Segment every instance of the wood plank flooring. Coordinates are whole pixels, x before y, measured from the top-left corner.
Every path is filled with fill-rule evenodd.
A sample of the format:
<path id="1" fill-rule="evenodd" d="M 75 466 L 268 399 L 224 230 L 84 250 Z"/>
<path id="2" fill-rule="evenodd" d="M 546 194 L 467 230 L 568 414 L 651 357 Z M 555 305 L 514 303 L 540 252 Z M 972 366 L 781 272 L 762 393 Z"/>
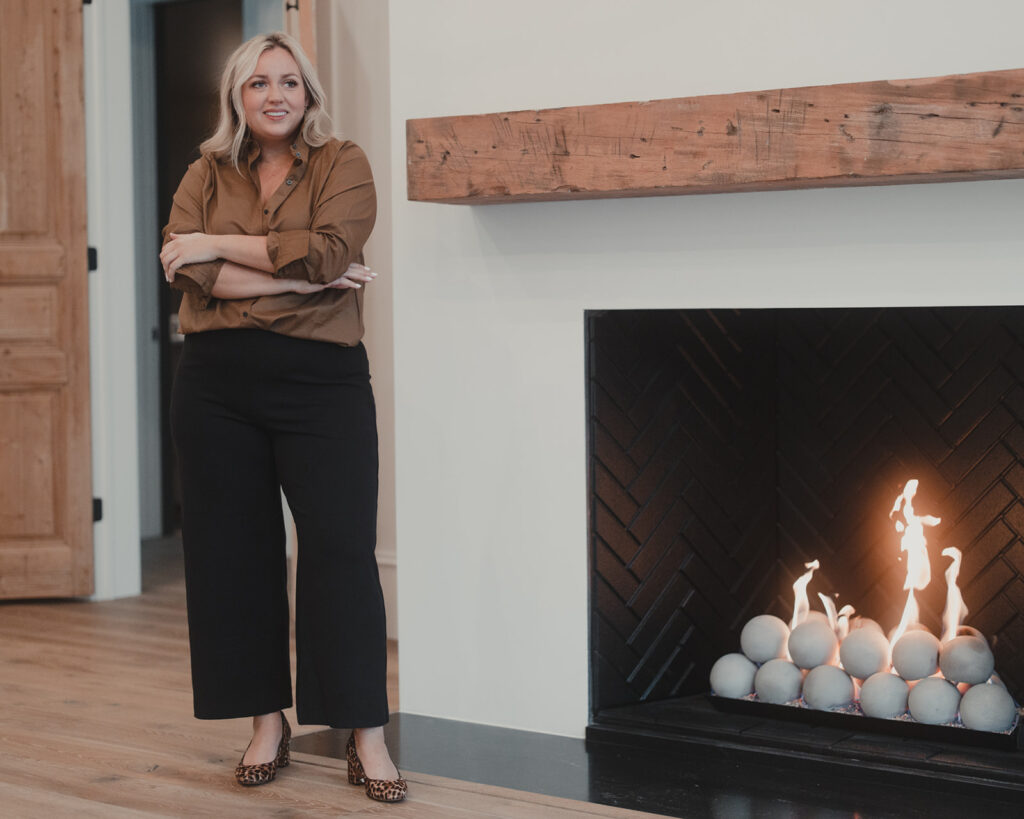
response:
<path id="1" fill-rule="evenodd" d="M 342 762 L 299 753 L 272 785 L 242 789 L 231 775 L 249 737 L 248 720 L 199 721 L 192 718 L 183 584 L 176 544 L 170 540 L 146 544 L 144 593 L 140 597 L 108 602 L 55 601 L 0 603 L 0 815 L 23 818 L 180 816 L 257 817 L 381 816 L 465 819 L 472 817 L 637 817 L 654 815 L 408 772 L 410 798 L 400 805 L 382 805 L 368 800 L 361 789 L 347 785 Z M 397 645 L 389 646 L 389 702 L 397 710 Z M 319 729 L 303 726 L 297 735 Z"/>

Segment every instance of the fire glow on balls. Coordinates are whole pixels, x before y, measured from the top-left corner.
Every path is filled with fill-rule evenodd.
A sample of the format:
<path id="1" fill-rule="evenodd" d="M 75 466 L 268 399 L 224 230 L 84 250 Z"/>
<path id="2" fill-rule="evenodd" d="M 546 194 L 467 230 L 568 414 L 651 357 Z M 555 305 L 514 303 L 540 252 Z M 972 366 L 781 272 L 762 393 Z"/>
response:
<path id="1" fill-rule="evenodd" d="M 962 625 L 968 613 L 957 584 L 962 557 L 959 549 L 947 547 L 941 553 L 951 561 L 944 573 L 947 589 L 941 640 L 920 624 L 916 594 L 930 585 L 931 573 L 925 530 L 940 525 L 940 517 L 918 514 L 913 505 L 919 481 L 911 479 L 898 496 L 889 515 L 900 538 L 900 552 L 906 556 L 907 571 L 903 589 L 908 593 L 901 620 L 888 637 L 874 620 L 856 617 L 852 605 L 837 610 L 835 599 L 819 593 L 824 612 L 811 610 L 807 590 L 820 563 L 816 560 L 804 564 L 807 571 L 794 582 L 793 616 L 788 624 L 771 614 L 758 615 L 746 623 L 740 638 L 742 654 L 727 654 L 717 661 L 711 671 L 711 690 L 718 696 L 827 710 L 839 709 L 880 719 L 907 719 L 934 725 L 949 724 L 980 731 L 1003 732 L 1011 730 L 1017 722 L 1017 705 L 994 672 L 994 657 L 986 639 L 976 630 Z"/>
<path id="2" fill-rule="evenodd" d="M 840 649 L 840 663 L 855 678 L 866 679 L 878 671 L 887 671 L 891 663 L 891 652 L 889 644 L 881 630 L 877 627 L 862 626 L 849 633 L 842 642 Z"/>

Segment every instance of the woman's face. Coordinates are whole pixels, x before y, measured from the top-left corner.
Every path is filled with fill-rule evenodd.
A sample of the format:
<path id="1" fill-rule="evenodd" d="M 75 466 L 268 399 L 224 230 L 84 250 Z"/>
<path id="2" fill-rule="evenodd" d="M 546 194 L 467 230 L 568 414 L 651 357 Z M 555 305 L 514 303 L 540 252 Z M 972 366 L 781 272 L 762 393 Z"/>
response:
<path id="1" fill-rule="evenodd" d="M 298 65 L 290 53 L 282 48 L 273 48 L 262 53 L 252 76 L 248 78 L 242 86 L 241 97 L 247 123 L 255 139 L 262 145 L 278 143 L 289 143 L 302 122 L 306 106 L 306 91 Z"/>

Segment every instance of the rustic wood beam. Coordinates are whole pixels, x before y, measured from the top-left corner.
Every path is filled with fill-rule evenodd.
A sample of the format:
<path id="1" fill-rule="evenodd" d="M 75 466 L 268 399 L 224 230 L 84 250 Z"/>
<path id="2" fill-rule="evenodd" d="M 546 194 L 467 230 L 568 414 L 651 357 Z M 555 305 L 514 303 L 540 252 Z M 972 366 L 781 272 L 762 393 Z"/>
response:
<path id="1" fill-rule="evenodd" d="M 1024 68 L 926 79 L 858 83 L 567 108 L 407 120 L 408 199 L 457 205 L 914 183 L 1024 177 Z"/>

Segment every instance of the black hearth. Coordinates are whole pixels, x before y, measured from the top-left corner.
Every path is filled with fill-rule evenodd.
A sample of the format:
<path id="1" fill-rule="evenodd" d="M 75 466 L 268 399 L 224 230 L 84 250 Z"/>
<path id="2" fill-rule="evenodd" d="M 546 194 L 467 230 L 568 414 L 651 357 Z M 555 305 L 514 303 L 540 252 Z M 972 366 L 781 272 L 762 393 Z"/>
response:
<path id="1" fill-rule="evenodd" d="M 972 625 L 993 640 L 997 670 L 1019 703 L 1024 686 L 1024 307 L 946 308 L 594 311 L 587 318 L 591 602 L 591 739 L 626 733 L 784 748 L 787 754 L 829 756 L 818 748 L 831 728 L 797 729 L 752 717 L 722 716 L 706 704 L 710 666 L 724 653 L 738 650 L 740 629 L 751 616 L 766 612 L 790 619 L 793 582 L 812 558 L 822 561 L 811 590 L 824 591 L 887 625 L 896 625 L 904 602 L 904 569 L 888 512 L 908 477 L 919 478 L 918 507 L 942 516 L 943 524 L 930 535 L 934 574 L 941 577 L 940 549 L 956 545 L 964 554 L 960 583 Z M 919 597 L 922 621 L 938 633 L 946 587 L 935 582 Z M 898 747 L 900 739 L 867 739 L 868 745 Z M 1012 751 L 1011 779 L 1024 772 Z"/>

